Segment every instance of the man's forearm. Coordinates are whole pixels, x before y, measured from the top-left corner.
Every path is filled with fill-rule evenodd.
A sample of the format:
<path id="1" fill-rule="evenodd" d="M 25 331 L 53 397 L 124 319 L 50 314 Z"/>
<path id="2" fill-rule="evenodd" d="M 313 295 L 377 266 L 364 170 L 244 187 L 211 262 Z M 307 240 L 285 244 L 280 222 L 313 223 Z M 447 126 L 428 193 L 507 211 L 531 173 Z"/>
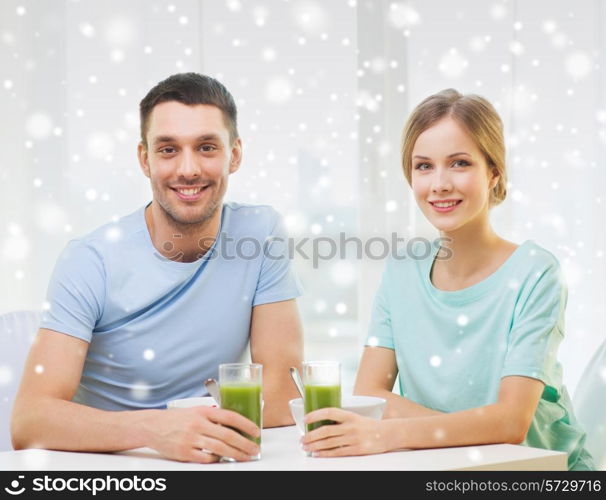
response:
<path id="1" fill-rule="evenodd" d="M 33 448 L 41 448 L 74 451 L 117 451 L 146 446 L 149 444 L 154 417 L 162 410 L 116 411 L 105 411 L 54 398 L 40 397 L 30 401 L 16 401 L 11 428 L 14 449 Z"/>
<path id="2" fill-rule="evenodd" d="M 267 428 L 285 426 L 294 424 L 288 403 L 290 399 L 292 399 L 300 397 L 288 375 L 284 376 L 284 373 L 288 374 L 287 369 L 279 371 L 273 377 L 271 372 L 264 382 L 264 398 L 263 427 Z"/>

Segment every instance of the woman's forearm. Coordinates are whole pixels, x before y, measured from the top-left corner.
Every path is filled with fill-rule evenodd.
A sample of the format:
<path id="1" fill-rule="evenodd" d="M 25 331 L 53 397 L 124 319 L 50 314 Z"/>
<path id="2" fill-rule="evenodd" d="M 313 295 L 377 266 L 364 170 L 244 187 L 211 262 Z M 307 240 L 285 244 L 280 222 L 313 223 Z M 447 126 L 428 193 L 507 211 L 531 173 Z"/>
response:
<path id="1" fill-rule="evenodd" d="M 360 389 L 353 392 L 359 395 L 366 395 L 380 397 L 387 400 L 387 404 L 383 415 L 383 419 L 402 418 L 427 417 L 441 415 L 444 413 L 423 406 L 419 404 L 415 403 L 408 399 L 385 389 L 377 389 L 373 390 L 367 389 Z"/>
<path id="2" fill-rule="evenodd" d="M 391 419 L 384 422 L 386 431 L 393 436 L 390 448 L 395 449 L 409 448 L 413 449 L 503 443 L 518 444 L 523 441 L 527 432 L 527 428 L 523 421 L 519 418 L 504 405 L 494 404 L 486 406 L 448 414 L 443 414 L 427 417 L 405 418 Z"/>

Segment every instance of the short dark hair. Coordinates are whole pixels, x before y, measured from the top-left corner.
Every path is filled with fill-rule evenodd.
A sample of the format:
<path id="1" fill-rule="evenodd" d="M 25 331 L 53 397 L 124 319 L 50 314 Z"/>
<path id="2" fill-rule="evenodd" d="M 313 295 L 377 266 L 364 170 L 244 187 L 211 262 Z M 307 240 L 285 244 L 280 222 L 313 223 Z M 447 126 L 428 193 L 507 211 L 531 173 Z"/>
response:
<path id="1" fill-rule="evenodd" d="M 237 123 L 237 109 L 233 97 L 224 85 L 214 78 L 196 73 L 191 72 L 175 74 L 160 82 L 150 90 L 140 103 L 140 122 L 141 140 L 144 146 L 147 146 L 146 135 L 149 125 L 149 118 L 154 107 L 162 102 L 175 101 L 188 105 L 202 104 L 215 106 L 221 110 L 232 142 L 238 138 Z"/>

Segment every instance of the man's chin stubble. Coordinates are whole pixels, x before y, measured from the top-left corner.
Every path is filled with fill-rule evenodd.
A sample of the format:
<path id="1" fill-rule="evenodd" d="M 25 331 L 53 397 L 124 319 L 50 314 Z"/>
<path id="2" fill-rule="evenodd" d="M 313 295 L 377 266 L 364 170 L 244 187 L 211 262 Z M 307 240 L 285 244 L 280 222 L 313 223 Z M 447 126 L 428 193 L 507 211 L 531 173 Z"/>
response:
<path id="1" fill-rule="evenodd" d="M 193 233 L 205 226 L 212 218 L 216 213 L 219 207 L 219 204 L 215 202 L 212 206 L 205 209 L 202 214 L 192 219 L 183 219 L 178 217 L 177 215 L 163 207 L 162 208 L 171 227 L 183 233 Z"/>

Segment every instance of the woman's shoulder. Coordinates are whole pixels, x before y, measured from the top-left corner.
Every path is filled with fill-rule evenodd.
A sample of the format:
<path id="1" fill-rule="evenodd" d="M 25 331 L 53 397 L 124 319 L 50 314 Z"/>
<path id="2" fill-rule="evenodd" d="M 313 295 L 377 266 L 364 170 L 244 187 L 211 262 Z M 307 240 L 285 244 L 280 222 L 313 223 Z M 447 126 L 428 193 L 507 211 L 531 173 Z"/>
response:
<path id="1" fill-rule="evenodd" d="M 536 271 L 547 270 L 559 271 L 561 266 L 557 257 L 547 249 L 539 245 L 533 240 L 527 240 L 516 249 L 516 252 L 520 262 L 526 263 L 527 267 Z"/>
<path id="2" fill-rule="evenodd" d="M 551 252 L 538 244 L 532 240 L 526 240 L 516 251 L 516 264 L 513 271 L 514 276 L 513 279 L 523 285 L 522 289 L 526 289 L 529 294 L 537 291 L 537 289 L 548 288 L 560 289 L 565 288 L 565 281 L 562 269 L 558 258 Z"/>

